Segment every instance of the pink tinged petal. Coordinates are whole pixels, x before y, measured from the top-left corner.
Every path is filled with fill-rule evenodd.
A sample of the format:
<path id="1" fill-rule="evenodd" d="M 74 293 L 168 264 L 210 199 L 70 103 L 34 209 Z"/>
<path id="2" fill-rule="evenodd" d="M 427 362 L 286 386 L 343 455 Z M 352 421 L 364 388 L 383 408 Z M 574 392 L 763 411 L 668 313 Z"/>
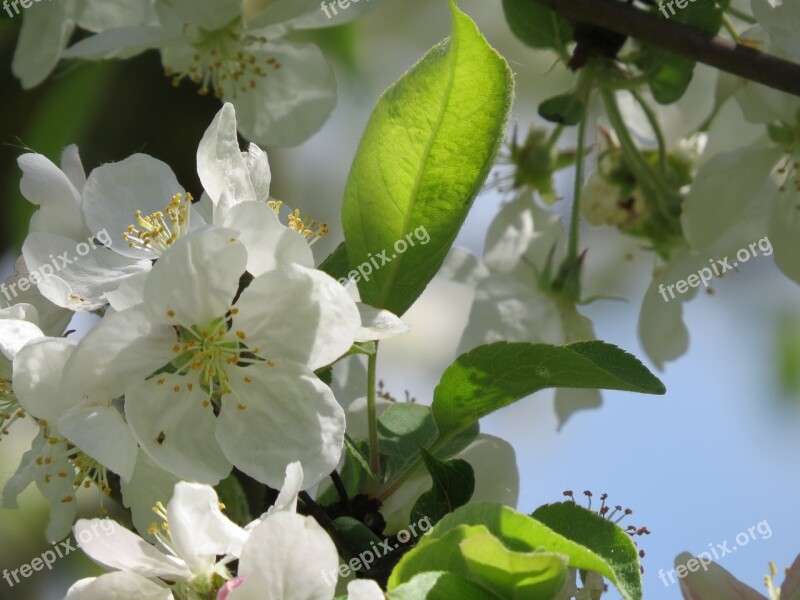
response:
<path id="1" fill-rule="evenodd" d="M 124 572 L 114 572 L 105 574 L 95 578 L 88 578 L 80 580 L 70 587 L 64 600 L 129 600 L 133 599 L 140 600 L 173 600 L 173 596 L 170 590 L 134 573 Z"/>
<path id="2" fill-rule="evenodd" d="M 258 199 L 250 179 L 248 168 L 239 146 L 237 134 L 236 113 L 232 104 L 226 103 L 216 116 L 202 138 L 197 153 L 197 170 L 204 188 L 219 211 L 215 222 L 220 222 L 228 210 L 237 204 L 244 202 L 251 202 Z"/>
<path id="3" fill-rule="evenodd" d="M 182 479 L 214 485 L 229 474 L 232 465 L 226 459 L 215 440 L 217 422 L 209 396 L 200 386 L 197 379 L 186 376 L 163 374 L 154 377 L 130 388 L 127 392 L 125 410 L 128 421 L 141 447 L 158 465 Z"/>
<path id="4" fill-rule="evenodd" d="M 247 537 L 246 532 L 221 513 L 219 498 L 212 487 L 194 483 L 180 482 L 175 487 L 174 495 L 167 506 L 167 512 L 172 540 L 176 551 L 187 563 L 194 573 L 208 572 L 212 569 L 217 555 L 238 555 Z"/>
<path id="5" fill-rule="evenodd" d="M 699 563 L 701 567 L 695 573 L 687 569 L 686 577 L 678 579 L 681 591 L 685 600 L 766 600 L 764 596 L 745 584 L 739 581 L 726 570 L 713 561 Z M 693 558 L 691 554 L 685 552 L 678 555 L 675 560 L 676 568 L 682 564 L 685 568 L 689 560 L 698 560 Z"/>
<path id="6" fill-rule="evenodd" d="M 262 356 L 287 358 L 307 365 L 314 370 L 331 363 L 348 351 L 354 341 L 361 326 L 361 318 L 353 300 L 338 282 L 323 272 L 293 264 L 284 270 L 268 272 L 256 278 L 243 293 L 235 306 L 240 310 L 234 319 L 234 328 L 247 332 L 249 347 L 257 346 Z"/>
<path id="7" fill-rule="evenodd" d="M 227 212 L 222 222 L 223 226 L 236 230 L 239 234 L 239 239 L 247 250 L 247 271 L 256 277 L 270 271 L 280 268 L 285 268 L 295 263 L 308 267 L 314 267 L 313 254 L 307 240 L 300 234 L 281 224 L 277 215 L 265 202 L 249 202 L 236 205 Z"/>
<path id="8" fill-rule="evenodd" d="M 62 382 L 62 374 L 65 366 L 76 349 L 76 342 L 63 338 L 42 338 L 29 344 L 18 352 L 14 361 L 14 391 L 22 407 L 33 416 L 55 424 L 60 416 L 71 406 L 70 400 L 76 400 L 64 397 Z"/>
<path id="9" fill-rule="evenodd" d="M 298 460 L 303 470 L 302 489 L 306 489 L 320 482 L 336 467 L 341 456 L 345 424 L 344 413 L 330 389 L 305 366 L 283 359 L 275 359 L 272 366 L 262 364 L 244 368 L 231 369 L 229 383 L 234 393 L 223 397 L 223 404 L 218 420 L 216 438 L 226 457 L 238 468 L 252 477 L 274 488 L 280 488 L 284 483 L 287 465 Z"/>
<path id="10" fill-rule="evenodd" d="M 31 220 L 29 231 L 50 233 L 74 239 L 83 239 L 88 233 L 81 211 L 81 194 L 65 173 L 42 154 L 25 154 L 17 160 L 23 172 L 20 189 L 27 200 L 40 207 Z"/>
<path id="11" fill-rule="evenodd" d="M 96 406 L 82 404 L 69 410 L 57 421 L 58 427 L 62 434 L 86 454 L 103 465 L 126 481 L 132 477 L 138 454 L 138 445 L 129 427 L 119 410 L 114 406 Z"/>
<path id="12" fill-rule="evenodd" d="M 106 403 L 124 394 L 128 387 L 143 380 L 155 371 L 169 364 L 174 358 L 173 347 L 177 340 L 176 332 L 171 326 L 154 324 L 142 306 L 121 312 L 110 314 L 83 339 L 64 371 L 64 386 L 67 391 L 80 397 L 86 397 L 98 403 Z"/>
<path id="13" fill-rule="evenodd" d="M 94 233 L 106 231 L 111 240 L 111 248 L 121 255 L 137 259 L 149 259 L 156 258 L 152 251 L 129 247 L 123 236 L 129 225 L 135 225 L 140 231 L 135 214 L 139 209 L 145 217 L 156 212 L 163 212 L 174 196 L 185 192 L 168 165 L 147 155 L 136 154 L 120 162 L 107 164 L 92 170 L 83 192 L 84 211 L 89 228 Z"/>
<path id="14" fill-rule="evenodd" d="M 154 321 L 189 327 L 196 326 L 204 327 L 214 320 L 226 315 L 238 290 L 240 277 L 244 274 L 247 261 L 246 248 L 236 240 L 236 232 L 228 229 L 212 228 L 189 236 L 178 241 L 155 265 L 146 283 L 144 292 L 145 306 Z"/>
<path id="15" fill-rule="evenodd" d="M 333 597 L 338 577 L 338 556 L 334 545 L 330 538 L 314 519 L 287 512 L 279 512 L 268 517 L 253 531 L 245 546 L 239 565 L 239 574 L 247 578 L 229 594 L 230 600 L 262 600 L 266 598 L 279 598 L 283 600 L 313 600 L 328 599 Z"/>
<path id="16" fill-rule="evenodd" d="M 184 561 L 163 553 L 137 535 L 110 519 L 95 519 L 89 520 L 81 519 L 74 526 L 74 537 L 81 549 L 96 562 L 109 568 L 132 572 L 144 577 L 174 580 L 185 579 L 191 575 Z"/>
<path id="17" fill-rule="evenodd" d="M 219 591 L 217 596 L 217 600 L 226 600 L 230 594 L 232 590 L 239 586 L 246 578 L 242 576 L 238 576 L 233 579 L 227 582 Z"/>
<path id="18" fill-rule="evenodd" d="M 266 43 L 250 51 L 256 56 L 258 64 L 266 64 L 267 77 L 254 77 L 255 87 L 237 91 L 237 97 L 231 100 L 237 108 L 239 130 L 248 138 L 260 144 L 282 146 L 296 146 L 318 131 L 327 120 L 336 105 L 337 91 L 336 81 L 332 68 L 319 48 L 312 44 L 282 42 L 276 43 Z"/>

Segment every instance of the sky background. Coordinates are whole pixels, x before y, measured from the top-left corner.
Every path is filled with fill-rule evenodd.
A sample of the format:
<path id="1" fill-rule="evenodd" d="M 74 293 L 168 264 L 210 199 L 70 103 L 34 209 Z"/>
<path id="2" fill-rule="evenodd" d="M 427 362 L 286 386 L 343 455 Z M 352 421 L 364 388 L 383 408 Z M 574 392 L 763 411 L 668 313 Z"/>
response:
<path id="1" fill-rule="evenodd" d="M 658 578 L 659 569 L 670 570 L 679 551 L 699 553 L 725 541 L 733 548 L 737 534 L 766 520 L 773 535 L 757 539 L 721 559 L 720 564 L 760 591 L 768 560 L 786 568 L 799 551 L 800 525 L 797 516 L 800 480 L 791 474 L 800 450 L 800 403 L 778 386 L 778 334 L 799 318 L 800 291 L 777 271 L 771 257 L 758 257 L 731 276 L 714 282 L 715 295 L 699 294 L 685 309 L 691 336 L 690 351 L 659 374 L 668 389 L 664 397 L 605 392 L 603 409 L 577 413 L 558 431 L 550 392 L 544 391 L 483 420 L 482 431 L 506 438 L 516 449 L 521 480 L 520 511 L 529 512 L 541 504 L 561 500 L 563 490 L 607 492 L 611 501 L 634 509 L 630 522 L 654 532 L 638 541 L 645 552 L 645 599 L 680 598 L 677 584 L 666 589 Z M 86 168 L 139 151 L 149 152 L 173 165 L 183 184 L 195 192 L 192 169 L 196 144 L 218 107 L 186 90 L 174 91 L 158 72 L 158 58 L 151 55 L 130 63 L 130 71 L 100 72 L 119 66 L 79 69 L 26 96 L 7 72 L 17 23 L 4 22 L 0 30 L 3 88 L 10 90 L 0 120 L 0 190 L 5 190 L 2 225 L 5 240 L 19 239 L 18 173 L 14 164 L 19 141 L 54 157 L 67 141 L 81 141 Z M 321 259 L 342 240 L 338 212 L 350 162 L 367 118 L 380 93 L 450 31 L 446 2 L 426 0 L 388 1 L 354 26 L 355 55 L 342 54 L 336 64 L 341 94 L 338 108 L 325 128 L 298 149 L 269 151 L 275 196 L 331 224 L 332 235 L 314 248 Z M 405 317 L 413 331 L 383 344 L 378 374 L 398 397 L 407 389 L 422 402 L 428 402 L 440 374 L 452 361 L 470 308 L 471 292 L 458 284 L 437 280 Z M 581 246 L 589 248 L 586 294 L 612 294 L 626 301 L 600 301 L 586 308 L 599 338 L 618 345 L 646 361 L 636 334 L 638 312 L 653 264 L 649 254 L 613 230 L 585 230 Z M 555 59 L 549 54 L 529 51 L 512 37 L 501 16 L 499 1 L 461 0 L 462 7 L 513 66 L 518 82 L 514 119 L 524 131 L 535 116 L 538 101 L 570 88 L 572 76 L 557 69 L 546 75 Z M 48 548 L 42 539 L 47 507 L 35 491 L 22 495 L 20 511 L 0 510 L 0 568 L 18 568 Z M 71 556 L 13 589 L 16 598 L 60 599 L 79 572 L 93 572 L 84 558 Z M 487 226 L 506 197 L 489 192 L 479 197 L 456 244 L 479 254 Z M 0 444 L 0 484 L 7 480 L 33 435 L 33 428 L 22 426 Z M 714 148 L 746 143 L 752 133 L 733 106 L 725 113 Z M 86 102 L 97 103 L 87 118 L 74 114 L 63 89 L 94 77 L 103 78 L 102 89 L 82 88 Z M 79 121 L 66 141 L 40 130 Z M 569 176 L 558 179 L 560 195 L 571 197 Z M 11 253 L 2 262 L 3 275 L 11 270 Z M 0 596 L 6 596 L 5 581 L 0 581 Z"/>

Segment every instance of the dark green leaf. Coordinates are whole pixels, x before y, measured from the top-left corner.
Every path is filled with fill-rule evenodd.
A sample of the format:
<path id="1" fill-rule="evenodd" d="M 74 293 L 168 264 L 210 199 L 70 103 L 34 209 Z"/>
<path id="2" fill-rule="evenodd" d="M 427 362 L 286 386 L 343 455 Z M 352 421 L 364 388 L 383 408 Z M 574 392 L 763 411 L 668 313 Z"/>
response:
<path id="1" fill-rule="evenodd" d="M 566 45 L 572 38 L 572 29 L 567 20 L 561 17 L 552 10 L 531 0 L 503 0 L 503 8 L 506 20 L 515 36 L 528 46 L 535 48 L 551 48 L 564 54 Z"/>
<path id="2" fill-rule="evenodd" d="M 445 515 L 466 504 L 474 494 L 475 482 L 474 471 L 469 463 L 460 459 L 441 461 L 425 450 L 421 449 L 422 457 L 431 476 L 433 484 L 431 489 L 420 496 L 412 509 L 410 518 L 411 522 L 418 522 L 426 517 L 434 525 L 440 521 Z"/>
<path id="3" fill-rule="evenodd" d="M 433 412 L 441 436 L 445 437 L 475 423 L 480 418 L 542 389 L 554 387 L 622 390 L 653 394 L 664 394 L 665 387 L 638 359 L 615 346 L 601 341 L 585 341 L 562 346 L 540 344 L 499 342 L 479 347 L 459 357 L 445 372 L 434 393 Z"/>
<path id="4" fill-rule="evenodd" d="M 578 124 L 582 119 L 585 112 L 585 105 L 583 101 L 574 94 L 563 94 L 549 99 L 540 104 L 538 111 L 540 116 L 548 121 L 564 125 L 573 126 Z"/>

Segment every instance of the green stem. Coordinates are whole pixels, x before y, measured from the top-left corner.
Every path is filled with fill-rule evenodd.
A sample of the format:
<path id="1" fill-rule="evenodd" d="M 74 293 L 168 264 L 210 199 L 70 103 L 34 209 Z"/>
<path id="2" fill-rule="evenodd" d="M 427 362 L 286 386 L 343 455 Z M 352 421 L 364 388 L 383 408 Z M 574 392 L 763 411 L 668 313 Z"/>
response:
<path id="1" fill-rule="evenodd" d="M 723 15 L 723 24 L 725 28 L 731 35 L 733 40 L 738 43 L 739 39 L 739 34 L 735 26 L 731 20 L 727 15 Z"/>
<path id="2" fill-rule="evenodd" d="M 578 255 L 579 239 L 580 232 L 579 228 L 580 222 L 580 206 L 584 174 L 585 138 L 587 122 L 587 111 L 585 110 L 578 127 L 575 170 L 575 181 L 570 228 L 569 239 L 568 260 L 570 263 L 577 259 Z"/>
<path id="3" fill-rule="evenodd" d="M 652 197 L 655 201 L 656 207 L 664 219 L 669 223 L 672 219 L 671 209 L 667 206 L 668 192 L 664 183 L 647 162 L 631 137 L 618 106 L 614 92 L 601 87 L 601 94 L 608 118 L 618 137 L 624 160 L 647 196 Z"/>
<path id="4" fill-rule="evenodd" d="M 665 138 L 657 117 L 652 108 L 638 90 L 631 90 L 631 93 L 642 108 L 656 136 L 659 147 L 659 162 L 660 174 L 662 178 L 666 177 L 667 171 L 667 150 Z"/>
<path id="5" fill-rule="evenodd" d="M 381 479 L 380 457 L 378 435 L 376 397 L 376 376 L 377 354 L 377 341 L 376 344 L 375 352 L 368 357 L 367 403 L 368 435 L 370 462 L 371 471 L 377 480 Z"/>
<path id="6" fill-rule="evenodd" d="M 756 24 L 757 20 L 753 17 L 742 11 L 731 6 L 726 9 L 727 13 L 749 24 Z"/>
<path id="7" fill-rule="evenodd" d="M 551 134 L 546 143 L 546 149 L 551 150 L 557 144 L 565 128 L 563 125 L 559 124 L 552 130 Z"/>

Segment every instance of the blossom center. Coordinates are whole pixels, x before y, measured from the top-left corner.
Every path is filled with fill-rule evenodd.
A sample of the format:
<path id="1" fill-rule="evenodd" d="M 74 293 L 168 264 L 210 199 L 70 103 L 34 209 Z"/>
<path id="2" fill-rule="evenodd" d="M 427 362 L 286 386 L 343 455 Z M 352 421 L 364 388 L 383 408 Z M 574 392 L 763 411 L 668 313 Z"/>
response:
<path id="1" fill-rule="evenodd" d="M 198 92 L 202 97 L 212 92 L 218 98 L 234 98 L 257 87 L 259 81 L 267 78 L 269 69 L 278 70 L 283 66 L 275 57 L 267 58 L 251 50 L 254 42 L 266 43 L 266 38 L 252 38 L 241 33 L 238 21 L 225 27 L 211 32 L 192 25 L 187 29 L 192 50 L 191 61 L 187 64 L 165 64 L 165 75 L 172 78 L 172 84 L 177 87 L 185 77 L 201 87 Z"/>
<path id="2" fill-rule="evenodd" d="M 294 231 L 302 235 L 308 241 L 309 245 L 313 245 L 318 240 L 325 237 L 329 232 L 329 227 L 327 223 L 323 222 L 318 222 L 308 216 L 304 217 L 297 208 L 293 211 L 289 210 L 287 226 Z M 267 203 L 280 218 L 280 210 L 283 206 L 282 201 L 270 200 Z"/>
<path id="3" fill-rule="evenodd" d="M 26 414 L 13 392 L 11 381 L 2 374 L 0 374 L 0 434 L 4 435 L 8 435 L 10 426 L 17 420 L 25 417 Z"/>
<path id="4" fill-rule="evenodd" d="M 173 245 L 175 241 L 184 236 L 189 230 L 192 198 L 191 194 L 175 194 L 165 209 L 146 216 L 140 210 L 135 213 L 136 223 L 130 225 L 123 234 L 123 238 L 130 248 L 137 248 L 148 251 L 160 256 Z"/>

